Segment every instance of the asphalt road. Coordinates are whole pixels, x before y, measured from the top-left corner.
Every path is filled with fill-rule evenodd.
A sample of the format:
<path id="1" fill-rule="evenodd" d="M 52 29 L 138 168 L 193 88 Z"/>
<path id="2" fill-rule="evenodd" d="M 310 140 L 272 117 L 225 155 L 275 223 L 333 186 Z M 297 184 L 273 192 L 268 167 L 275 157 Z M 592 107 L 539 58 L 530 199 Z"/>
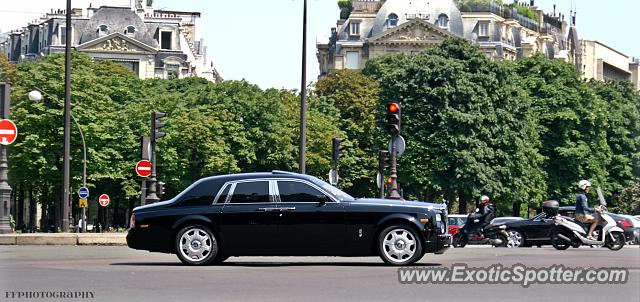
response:
<path id="1" fill-rule="evenodd" d="M 301 257 L 249 257 L 231 258 L 221 266 L 193 267 L 182 266 L 174 255 L 159 254 L 132 250 L 125 247 L 81 246 L 0 246 L 0 299 L 4 301 L 45 301 L 45 299 L 7 299 L 7 292 L 30 291 L 92 291 L 94 298 L 79 301 L 375 301 L 568 301 L 640 301 L 640 247 L 629 245 L 616 253 L 602 248 L 584 248 L 559 251 L 547 247 L 539 248 L 507 249 L 468 247 L 464 249 L 451 249 L 443 255 L 427 254 L 417 265 L 426 268 L 450 267 L 454 263 L 465 263 L 470 267 L 486 267 L 496 264 L 507 266 L 519 263 L 532 267 L 548 267 L 558 263 L 573 268 L 598 267 L 627 267 L 631 276 L 626 284 L 600 284 L 594 285 L 562 284 L 534 284 L 527 288 L 514 284 L 399 284 L 397 268 L 384 266 L 379 258 Z"/>

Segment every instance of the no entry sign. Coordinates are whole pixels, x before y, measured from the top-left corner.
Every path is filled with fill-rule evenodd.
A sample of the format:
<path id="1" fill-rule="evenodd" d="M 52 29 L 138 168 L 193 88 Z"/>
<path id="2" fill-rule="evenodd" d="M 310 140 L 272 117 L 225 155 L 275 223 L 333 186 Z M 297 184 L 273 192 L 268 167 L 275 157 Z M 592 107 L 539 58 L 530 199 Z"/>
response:
<path id="1" fill-rule="evenodd" d="M 9 145 L 13 143 L 17 137 L 17 133 L 18 133 L 16 125 L 10 120 L 6 119 L 2 119 L 4 120 L 0 120 L 0 144 L 5 145 Z"/>
<path id="2" fill-rule="evenodd" d="M 104 207 L 108 206 L 110 199 L 108 195 L 106 194 L 102 194 L 101 196 L 100 194 L 99 201 L 98 199 L 100 205 Z"/>
<path id="3" fill-rule="evenodd" d="M 136 164 L 136 168 L 135 169 L 137 174 L 141 177 L 147 177 L 151 175 L 152 170 L 152 166 L 150 161 L 146 160 L 141 160 Z"/>

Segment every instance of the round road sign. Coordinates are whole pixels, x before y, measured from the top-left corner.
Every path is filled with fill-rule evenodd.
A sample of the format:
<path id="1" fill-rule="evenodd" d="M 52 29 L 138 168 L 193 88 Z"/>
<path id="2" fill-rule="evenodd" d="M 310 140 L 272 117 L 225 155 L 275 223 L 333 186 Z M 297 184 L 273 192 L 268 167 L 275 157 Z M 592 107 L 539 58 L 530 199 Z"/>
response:
<path id="1" fill-rule="evenodd" d="M 78 192 L 79 197 L 85 199 L 89 197 L 89 191 L 87 187 L 81 187 Z"/>
<path id="2" fill-rule="evenodd" d="M 100 194 L 99 201 L 98 199 L 100 205 L 104 207 L 108 206 L 110 199 L 108 195 L 106 194 L 102 194 L 101 196 Z"/>
<path id="3" fill-rule="evenodd" d="M 16 140 L 18 131 L 16 126 L 11 120 L 7 119 L 2 119 L 4 120 L 0 120 L 0 144 L 5 145 L 10 145 Z"/>
<path id="4" fill-rule="evenodd" d="M 141 177 L 147 177 L 151 175 L 152 169 L 152 165 L 150 161 L 146 160 L 140 160 L 136 165 L 135 169 L 137 174 Z"/>

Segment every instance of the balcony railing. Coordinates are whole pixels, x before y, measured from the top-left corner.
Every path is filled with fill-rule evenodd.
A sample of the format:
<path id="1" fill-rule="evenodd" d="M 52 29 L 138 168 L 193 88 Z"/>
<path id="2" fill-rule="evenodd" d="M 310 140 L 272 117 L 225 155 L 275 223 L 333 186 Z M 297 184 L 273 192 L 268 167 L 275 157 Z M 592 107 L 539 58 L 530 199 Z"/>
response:
<path id="1" fill-rule="evenodd" d="M 540 30 L 539 22 L 537 21 L 522 15 L 517 12 L 516 8 L 502 4 L 502 1 L 488 0 L 457 0 L 456 2 L 460 11 L 463 12 L 489 12 L 507 19 L 513 19 L 518 21 L 523 26 L 529 29 L 539 32 Z"/>

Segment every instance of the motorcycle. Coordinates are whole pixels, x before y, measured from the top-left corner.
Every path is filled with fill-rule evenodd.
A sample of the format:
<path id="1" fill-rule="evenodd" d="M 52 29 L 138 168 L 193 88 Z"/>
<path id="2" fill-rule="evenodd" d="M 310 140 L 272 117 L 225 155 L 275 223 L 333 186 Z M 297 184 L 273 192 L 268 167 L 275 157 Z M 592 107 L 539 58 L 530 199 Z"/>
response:
<path id="1" fill-rule="evenodd" d="M 616 251 L 621 249 L 625 244 L 626 239 L 623 230 L 619 227 L 614 219 L 608 214 L 605 200 L 601 190 L 598 188 L 597 190 L 600 206 L 595 207 L 596 211 L 600 213 L 601 221 L 600 226 L 596 229 L 599 230 L 596 240 L 591 240 L 587 238 L 587 230 L 589 225 L 580 223 L 571 218 L 563 217 L 557 214 L 557 208 L 553 214 L 553 205 L 549 205 L 552 218 L 551 219 L 554 225 L 550 234 L 552 246 L 559 250 L 565 250 L 571 246 L 575 248 L 585 245 L 596 246 L 605 246 L 611 250 Z M 543 209 L 546 207 L 543 204 Z"/>
<path id="2" fill-rule="evenodd" d="M 453 247 L 464 247 L 468 244 L 473 245 L 482 245 L 489 244 L 498 247 L 505 247 L 508 241 L 508 234 L 506 231 L 506 226 L 502 225 L 490 224 L 480 229 L 480 234 L 476 234 L 472 232 L 472 224 L 479 222 L 477 219 L 473 219 L 471 213 L 467 219 L 468 222 L 454 235 L 452 243 Z"/>

